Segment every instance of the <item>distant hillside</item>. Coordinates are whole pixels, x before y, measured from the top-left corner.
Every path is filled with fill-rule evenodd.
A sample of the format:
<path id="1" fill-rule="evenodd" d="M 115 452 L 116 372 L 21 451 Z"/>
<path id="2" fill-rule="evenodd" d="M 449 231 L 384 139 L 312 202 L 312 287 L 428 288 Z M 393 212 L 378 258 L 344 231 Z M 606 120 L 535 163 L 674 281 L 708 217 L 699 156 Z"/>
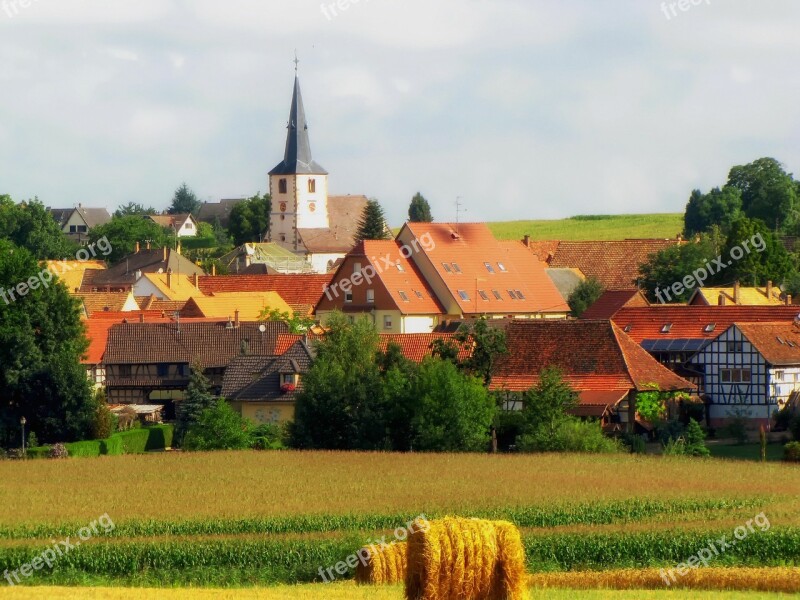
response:
<path id="1" fill-rule="evenodd" d="M 532 239 L 547 240 L 584 241 L 589 240 L 619 240 L 637 238 L 675 238 L 683 228 L 683 215 L 679 213 L 671 214 L 615 215 L 595 215 L 577 216 L 560 220 L 536 220 L 487 223 L 497 239 L 522 239 L 527 233 Z"/>

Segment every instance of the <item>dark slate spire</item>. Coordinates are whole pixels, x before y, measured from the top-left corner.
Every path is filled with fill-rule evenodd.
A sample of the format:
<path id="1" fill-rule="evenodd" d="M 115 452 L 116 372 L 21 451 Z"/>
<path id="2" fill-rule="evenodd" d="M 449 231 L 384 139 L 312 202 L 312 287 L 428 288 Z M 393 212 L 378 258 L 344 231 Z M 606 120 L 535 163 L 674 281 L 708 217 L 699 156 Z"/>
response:
<path id="1" fill-rule="evenodd" d="M 296 75 L 289 120 L 284 160 L 271 171 L 270 175 L 312 174 L 327 175 L 327 171 L 313 160 L 311 152 L 308 130 L 298 77 Z"/>

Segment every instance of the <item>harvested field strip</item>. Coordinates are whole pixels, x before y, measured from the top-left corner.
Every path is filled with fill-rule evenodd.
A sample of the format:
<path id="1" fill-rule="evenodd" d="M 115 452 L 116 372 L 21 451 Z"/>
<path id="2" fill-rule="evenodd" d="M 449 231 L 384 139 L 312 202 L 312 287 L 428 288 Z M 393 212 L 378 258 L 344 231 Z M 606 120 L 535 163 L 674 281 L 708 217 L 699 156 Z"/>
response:
<path id="1" fill-rule="evenodd" d="M 572 525 L 598 525 L 635 522 L 651 519 L 691 515 L 719 516 L 728 515 L 733 511 L 758 508 L 771 501 L 759 497 L 743 499 L 690 500 L 630 500 L 600 503 L 589 503 L 544 507 L 533 506 L 468 512 L 469 516 L 495 520 L 509 520 L 520 528 L 553 527 Z M 132 538 L 168 535 L 176 536 L 313 533 L 339 531 L 388 531 L 407 524 L 419 514 L 395 514 L 391 515 L 331 515 L 237 519 L 233 520 L 219 519 L 174 521 L 138 520 L 118 522 L 109 537 Z M 53 537 L 71 535 L 87 523 L 76 522 L 71 524 L 0 527 L 0 539 L 49 539 Z M 429 519 L 447 516 L 434 511 L 426 514 Z"/>
<path id="2" fill-rule="evenodd" d="M 537 588 L 592 589 L 616 589 L 620 590 L 677 588 L 707 590 L 754 591 L 792 593 L 800 592 L 800 568 L 777 568 L 773 569 L 751 568 L 703 568 L 690 570 L 683 578 L 675 572 L 675 582 L 667 575 L 668 587 L 661 571 L 655 569 L 643 570 L 624 570 L 593 572 L 548 573 L 531 575 L 528 584 Z"/>

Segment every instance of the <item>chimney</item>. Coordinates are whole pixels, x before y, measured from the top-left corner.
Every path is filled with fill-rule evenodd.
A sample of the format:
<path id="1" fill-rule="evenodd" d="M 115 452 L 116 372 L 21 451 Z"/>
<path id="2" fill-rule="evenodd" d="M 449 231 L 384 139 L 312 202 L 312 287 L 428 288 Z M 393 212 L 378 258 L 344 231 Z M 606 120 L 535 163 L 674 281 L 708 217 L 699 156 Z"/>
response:
<path id="1" fill-rule="evenodd" d="M 166 278 L 167 286 L 168 288 L 172 289 L 172 273 L 171 269 L 168 269 L 166 274 Z"/>
<path id="2" fill-rule="evenodd" d="M 234 326 L 239 329 L 240 323 L 240 311 L 236 308 L 234 315 Z"/>
<path id="3" fill-rule="evenodd" d="M 196 272 L 194 275 L 194 287 L 199 289 L 199 276 Z"/>
<path id="4" fill-rule="evenodd" d="M 144 323 L 144 314 L 142 313 L 140 313 L 139 318 L 139 323 Z"/>
<path id="5" fill-rule="evenodd" d="M 734 302 L 736 305 L 740 305 L 741 296 L 740 295 L 740 283 L 741 282 L 737 281 L 734 284 Z"/>
<path id="6" fill-rule="evenodd" d="M 766 288 L 766 295 L 768 300 L 771 300 L 773 295 L 773 283 L 770 279 L 770 281 L 767 281 Z"/>
<path id="7" fill-rule="evenodd" d="M 787 294 L 786 299 L 786 305 L 788 306 L 792 305 L 793 301 L 792 296 L 791 294 Z"/>
<path id="8" fill-rule="evenodd" d="M 530 235 L 528 235 L 526 234 L 523 239 L 523 242 L 526 247 L 530 248 Z"/>
<path id="9" fill-rule="evenodd" d="M 163 249 L 163 262 L 167 262 L 168 256 L 168 251 L 166 246 L 164 246 Z"/>
<path id="10" fill-rule="evenodd" d="M 216 276 L 216 264 L 214 263 L 212 263 L 212 276 Z"/>
<path id="11" fill-rule="evenodd" d="M 721 306 L 725 306 L 726 304 L 726 298 L 724 294 L 725 293 L 720 293 L 718 297 L 718 305 Z"/>
<path id="12" fill-rule="evenodd" d="M 140 243 L 137 241 L 135 245 L 135 252 L 137 255 L 140 251 Z"/>

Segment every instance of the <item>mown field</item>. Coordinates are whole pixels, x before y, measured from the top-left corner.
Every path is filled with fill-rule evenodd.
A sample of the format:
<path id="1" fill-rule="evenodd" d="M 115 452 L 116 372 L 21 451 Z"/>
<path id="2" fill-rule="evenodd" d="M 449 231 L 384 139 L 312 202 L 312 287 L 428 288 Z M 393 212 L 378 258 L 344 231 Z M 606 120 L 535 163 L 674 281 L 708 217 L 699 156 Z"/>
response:
<path id="1" fill-rule="evenodd" d="M 627 456 L 514 455 L 510 456 L 297 452 L 237 452 L 233 453 L 180 453 L 54 461 L 2 462 L 0 466 L 0 569 L 17 569 L 53 544 L 107 513 L 117 527 L 59 558 L 56 569 L 36 571 L 26 584 L 160 587 L 164 586 L 241 587 L 320 582 L 319 569 L 333 566 L 375 537 L 387 536 L 421 513 L 432 519 L 446 514 L 509 519 L 521 528 L 528 571 L 535 574 L 616 569 L 674 567 L 720 536 L 732 537 L 734 530 L 763 511 L 770 530 L 757 529 L 713 560 L 713 567 L 794 567 L 800 563 L 800 469 L 785 464 Z M 315 588 L 292 588 L 291 598 L 315 597 Z M 401 596 L 387 589 L 385 598 Z"/>
<path id="2" fill-rule="evenodd" d="M 489 227 L 498 239 L 521 239 L 528 234 L 535 240 L 555 240 L 576 241 L 599 240 L 618 240 L 638 238 L 675 238 L 683 229 L 683 215 L 679 213 L 661 214 L 581 216 L 558 220 L 532 220 L 488 223 Z"/>

